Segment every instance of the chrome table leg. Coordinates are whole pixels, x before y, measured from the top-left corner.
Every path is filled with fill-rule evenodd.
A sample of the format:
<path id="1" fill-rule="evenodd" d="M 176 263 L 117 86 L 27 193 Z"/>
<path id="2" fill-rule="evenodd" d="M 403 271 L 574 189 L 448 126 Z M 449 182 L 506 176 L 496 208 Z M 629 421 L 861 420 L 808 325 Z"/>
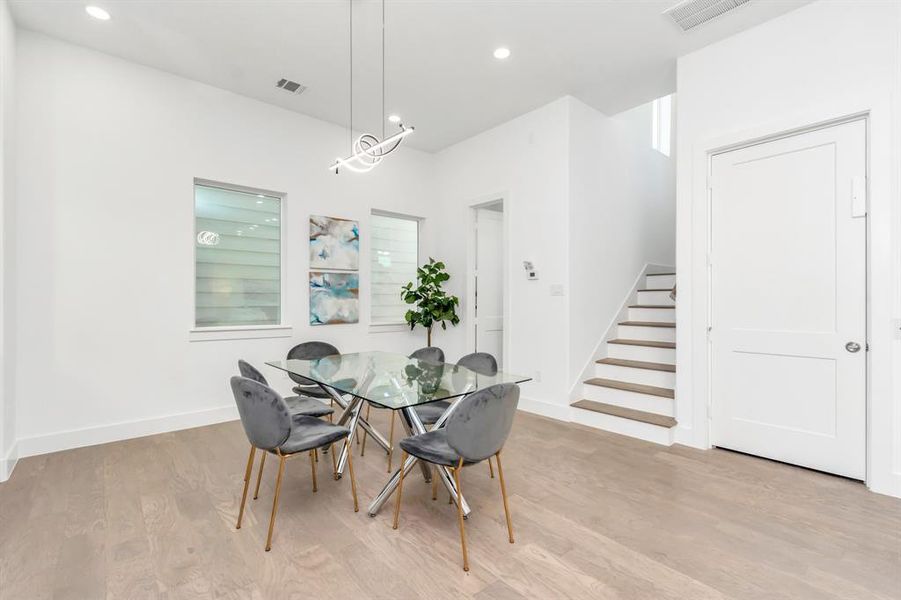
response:
<path id="1" fill-rule="evenodd" d="M 416 462 L 420 462 L 426 471 L 430 471 L 427 465 L 412 456 L 408 456 L 407 460 L 392 476 L 383 488 L 370 504 L 368 510 L 369 516 L 374 517 L 387 500 L 396 489 L 400 478 L 400 468 L 404 470 L 405 476 L 412 469 Z M 460 502 L 464 516 L 468 516 L 471 511 L 464 497 L 458 495 L 455 483 L 444 468 L 437 469 L 440 479 L 451 495 L 454 500 Z M 406 417 L 401 419 L 402 424 L 411 429 L 413 434 L 420 434 L 426 431 L 424 426 L 413 408 L 408 407 L 403 409 L 402 415 Z M 436 427 L 444 423 L 456 406 L 454 402 L 436 423 Z M 430 477 L 425 478 L 429 481 Z"/>

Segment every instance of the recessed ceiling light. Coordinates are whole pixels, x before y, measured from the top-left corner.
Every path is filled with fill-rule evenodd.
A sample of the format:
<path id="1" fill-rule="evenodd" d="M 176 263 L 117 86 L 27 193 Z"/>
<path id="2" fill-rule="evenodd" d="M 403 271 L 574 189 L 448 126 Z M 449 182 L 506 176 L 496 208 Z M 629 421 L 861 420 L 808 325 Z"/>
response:
<path id="1" fill-rule="evenodd" d="M 92 17 L 102 21 L 110 20 L 110 14 L 105 10 L 99 7 L 95 6 L 86 6 L 85 11 Z"/>
<path id="2" fill-rule="evenodd" d="M 505 47 L 500 47 L 495 50 L 493 54 L 496 59 L 503 60 L 509 58 L 511 53 L 509 49 Z"/>
<path id="3" fill-rule="evenodd" d="M 388 120 L 392 123 L 399 123 L 401 120 L 400 116 L 395 114 L 393 114 L 388 117 Z"/>

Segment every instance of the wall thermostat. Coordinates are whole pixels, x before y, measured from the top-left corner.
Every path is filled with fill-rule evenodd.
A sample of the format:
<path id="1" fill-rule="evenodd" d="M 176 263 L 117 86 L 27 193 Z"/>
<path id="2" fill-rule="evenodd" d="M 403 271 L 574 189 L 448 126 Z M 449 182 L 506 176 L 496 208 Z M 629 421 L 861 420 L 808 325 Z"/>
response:
<path id="1" fill-rule="evenodd" d="M 538 278 L 537 273 L 531 261 L 523 261 L 523 266 L 525 270 L 526 274 L 528 280 L 537 280 Z"/>

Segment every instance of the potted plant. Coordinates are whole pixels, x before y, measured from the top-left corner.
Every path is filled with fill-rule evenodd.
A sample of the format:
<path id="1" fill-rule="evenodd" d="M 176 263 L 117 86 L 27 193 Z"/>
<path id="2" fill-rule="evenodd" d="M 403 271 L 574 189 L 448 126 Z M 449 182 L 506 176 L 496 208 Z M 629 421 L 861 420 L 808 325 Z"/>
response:
<path id="1" fill-rule="evenodd" d="M 450 275 L 445 271 L 445 263 L 429 258 L 429 262 L 417 269 L 416 286 L 413 282 L 409 282 L 401 289 L 401 297 L 406 303 L 416 306 L 406 312 L 405 319 L 412 331 L 417 324 L 426 328 L 427 334 L 427 345 L 431 346 L 432 328 L 436 323 L 440 323 L 441 327 L 446 330 L 446 321 L 455 326 L 461 321 L 456 313 L 456 308 L 459 304 L 459 297 L 447 295 L 442 288 L 442 284 L 450 279 Z"/>

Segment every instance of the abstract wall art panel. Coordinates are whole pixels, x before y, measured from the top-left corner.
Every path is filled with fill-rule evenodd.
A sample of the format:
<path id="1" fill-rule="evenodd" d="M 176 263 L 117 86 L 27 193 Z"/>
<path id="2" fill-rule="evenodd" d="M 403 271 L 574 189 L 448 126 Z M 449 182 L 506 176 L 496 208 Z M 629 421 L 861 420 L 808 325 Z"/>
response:
<path id="1" fill-rule="evenodd" d="M 357 273 L 332 273 L 311 271 L 309 275 L 310 295 L 310 325 L 317 325 L 357 323 L 359 319 L 359 277 Z"/>
<path id="2" fill-rule="evenodd" d="M 310 216 L 310 269 L 346 270 L 357 270 L 359 266 L 359 225 L 357 221 L 321 216 Z"/>

